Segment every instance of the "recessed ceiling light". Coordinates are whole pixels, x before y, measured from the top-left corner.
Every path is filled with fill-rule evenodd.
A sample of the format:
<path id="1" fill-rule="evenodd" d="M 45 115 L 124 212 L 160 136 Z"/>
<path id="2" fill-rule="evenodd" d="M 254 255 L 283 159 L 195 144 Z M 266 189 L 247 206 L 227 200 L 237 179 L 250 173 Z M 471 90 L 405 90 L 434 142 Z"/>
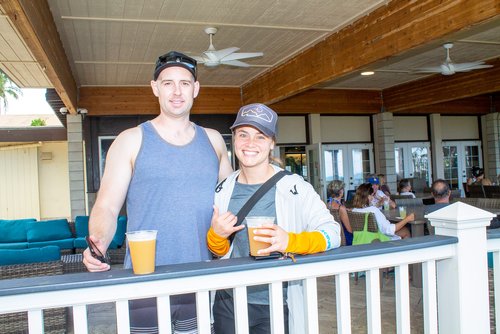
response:
<path id="1" fill-rule="evenodd" d="M 361 72 L 361 75 L 365 76 L 369 76 L 374 74 L 374 71 L 364 71 L 366 72 Z"/>

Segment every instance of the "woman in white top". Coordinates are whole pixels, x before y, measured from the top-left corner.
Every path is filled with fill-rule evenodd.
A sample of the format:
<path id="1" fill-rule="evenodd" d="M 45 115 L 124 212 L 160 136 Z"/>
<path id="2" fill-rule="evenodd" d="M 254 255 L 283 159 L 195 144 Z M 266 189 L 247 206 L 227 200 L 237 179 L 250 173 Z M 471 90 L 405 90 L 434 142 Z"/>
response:
<path id="1" fill-rule="evenodd" d="M 410 198 L 416 198 L 416 197 L 412 191 L 412 187 L 410 182 L 409 179 L 401 179 L 399 183 L 399 195 L 407 195 L 412 197 Z"/>
<path id="2" fill-rule="evenodd" d="M 377 223 L 380 232 L 395 240 L 407 238 L 411 236 L 409 230 L 405 225 L 409 222 L 415 219 L 414 213 L 409 214 L 403 219 L 397 223 L 393 224 L 387 220 L 383 213 L 378 208 L 369 205 L 373 197 L 374 189 L 370 183 L 366 183 L 361 185 L 356 189 L 356 193 L 353 202 L 353 212 L 370 212 L 374 213 Z"/>

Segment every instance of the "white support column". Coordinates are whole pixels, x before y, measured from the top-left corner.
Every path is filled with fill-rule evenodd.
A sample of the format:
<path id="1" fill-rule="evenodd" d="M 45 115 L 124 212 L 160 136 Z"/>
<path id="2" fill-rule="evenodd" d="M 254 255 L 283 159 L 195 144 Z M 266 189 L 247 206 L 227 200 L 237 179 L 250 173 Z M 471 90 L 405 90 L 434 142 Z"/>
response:
<path id="1" fill-rule="evenodd" d="M 394 118 L 392 113 L 388 112 L 385 112 L 373 115 L 374 145 L 376 169 L 375 172 L 378 174 L 385 174 L 386 178 L 386 182 L 393 193 L 397 192 L 397 179 L 395 171 L 394 135 Z"/>
<path id="2" fill-rule="evenodd" d="M 481 117 L 482 131 L 483 155 L 484 156 L 483 165 L 485 171 L 485 175 L 493 182 L 499 182 L 495 179 L 500 173 L 500 113 L 496 112 L 487 114 Z"/>
<path id="3" fill-rule="evenodd" d="M 71 219 L 73 219 L 79 215 L 86 215 L 85 201 L 86 197 L 85 187 L 84 162 L 82 126 L 82 115 L 72 115 L 68 114 L 66 117 L 67 121 L 68 160 L 70 183 Z"/>
<path id="4" fill-rule="evenodd" d="M 486 229 L 494 215 L 488 212 L 460 202 L 455 203 L 425 216 L 434 227 L 436 235 L 441 235 L 457 237 L 456 255 L 449 259 L 437 261 L 438 318 L 439 328 L 439 333 L 465 334 L 470 333 L 490 333 L 487 251 Z"/>
<path id="5" fill-rule="evenodd" d="M 441 114 L 431 114 L 430 117 L 431 148 L 432 170 L 432 176 L 433 180 L 440 179 L 444 178 L 443 157 L 442 141 L 441 118 Z"/>
<path id="6" fill-rule="evenodd" d="M 309 114 L 308 116 L 309 144 L 319 143 L 322 142 L 321 133 L 320 119 L 320 115 L 318 114 Z"/>

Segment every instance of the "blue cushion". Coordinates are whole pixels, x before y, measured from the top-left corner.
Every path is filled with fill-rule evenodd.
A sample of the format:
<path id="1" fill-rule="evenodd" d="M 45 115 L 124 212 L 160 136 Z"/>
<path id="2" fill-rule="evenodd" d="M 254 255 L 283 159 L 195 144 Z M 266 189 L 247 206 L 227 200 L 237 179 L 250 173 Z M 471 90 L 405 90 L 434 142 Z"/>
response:
<path id="1" fill-rule="evenodd" d="M 60 260 L 60 251 L 59 247 L 55 246 L 48 246 L 46 247 L 39 248 L 8 250 L 4 249 L 0 249 L 0 265 L 9 265 L 16 264 L 31 263 L 51 261 Z"/>
<path id="2" fill-rule="evenodd" d="M 33 218 L 29 218 L 27 219 L 1 220 L 0 221 L 0 243 L 9 242 L 27 242 L 27 227 L 29 222 L 37 221 Z"/>
<path id="3" fill-rule="evenodd" d="M 53 220 L 34 222 L 29 222 L 28 224 L 27 239 L 29 243 L 34 242 L 56 240 L 71 238 L 72 236 L 71 231 L 67 219 L 56 219 L 58 220 Z"/>
<path id="4" fill-rule="evenodd" d="M 24 249 L 28 248 L 28 242 L 18 242 L 14 243 L 0 243 L 0 249 Z"/>
<path id="5" fill-rule="evenodd" d="M 58 246 L 58 248 L 63 249 L 73 249 L 73 246 L 74 238 L 70 238 L 68 239 L 54 240 L 46 241 L 34 242 L 30 242 L 28 245 L 29 248 L 36 248 L 53 245 Z"/>
<path id="6" fill-rule="evenodd" d="M 86 237 L 89 233 L 89 216 L 76 216 L 75 219 L 75 227 L 76 237 L 80 238 L 82 237 Z"/>
<path id="7" fill-rule="evenodd" d="M 88 247 L 86 241 L 84 237 L 79 237 L 81 238 L 75 238 L 73 242 L 73 247 L 77 249 L 84 249 Z"/>
<path id="8" fill-rule="evenodd" d="M 125 216 L 119 216 L 117 220 L 117 227 L 116 231 L 109 248 L 116 248 L 122 246 L 123 243 L 125 239 L 125 234 L 127 227 L 127 217 Z"/>

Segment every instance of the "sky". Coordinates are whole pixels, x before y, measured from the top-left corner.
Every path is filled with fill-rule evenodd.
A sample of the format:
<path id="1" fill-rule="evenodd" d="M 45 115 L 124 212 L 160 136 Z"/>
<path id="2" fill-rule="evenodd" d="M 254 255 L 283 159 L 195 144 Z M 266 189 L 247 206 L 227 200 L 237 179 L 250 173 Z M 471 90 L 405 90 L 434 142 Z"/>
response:
<path id="1" fill-rule="evenodd" d="M 18 99 L 12 98 L 8 94 L 7 103 L 6 115 L 17 115 L 50 114 L 55 114 L 51 108 L 48 104 L 45 99 L 45 95 L 46 89 L 32 88 L 27 89 L 21 89 L 23 93 Z"/>

